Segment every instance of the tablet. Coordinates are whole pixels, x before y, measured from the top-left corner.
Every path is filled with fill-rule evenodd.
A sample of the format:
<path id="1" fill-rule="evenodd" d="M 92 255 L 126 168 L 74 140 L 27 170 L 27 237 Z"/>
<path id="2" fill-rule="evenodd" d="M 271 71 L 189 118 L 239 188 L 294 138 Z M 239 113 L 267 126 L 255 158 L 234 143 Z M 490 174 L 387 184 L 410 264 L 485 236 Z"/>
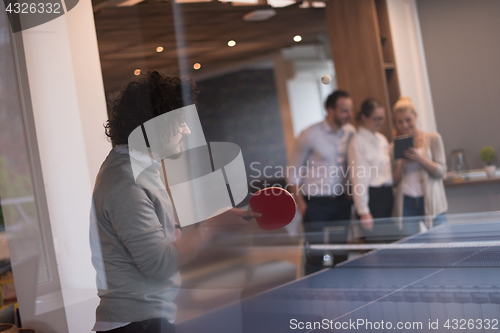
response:
<path id="1" fill-rule="evenodd" d="M 411 147 L 414 147 L 414 137 L 412 136 L 407 136 L 403 137 L 398 137 L 394 139 L 394 157 L 396 160 L 399 159 L 404 158 L 404 151 Z"/>

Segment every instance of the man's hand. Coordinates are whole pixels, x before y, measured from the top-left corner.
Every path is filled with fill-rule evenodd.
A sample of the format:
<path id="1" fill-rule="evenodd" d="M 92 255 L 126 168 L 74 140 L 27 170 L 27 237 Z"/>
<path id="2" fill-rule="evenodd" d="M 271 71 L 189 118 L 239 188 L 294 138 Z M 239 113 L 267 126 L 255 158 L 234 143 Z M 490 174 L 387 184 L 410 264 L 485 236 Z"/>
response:
<path id="1" fill-rule="evenodd" d="M 223 231 L 233 230 L 237 230 L 248 226 L 252 224 L 251 218 L 260 217 L 260 213 L 233 208 L 221 214 L 211 218 L 201 223 L 201 225 L 188 235 L 173 242 L 177 249 L 178 255 L 178 265 L 180 267 L 193 260 L 209 243 L 214 236 Z"/>
<path id="2" fill-rule="evenodd" d="M 372 231 L 373 229 L 374 221 L 372 216 L 371 213 L 369 213 L 361 215 L 360 220 L 361 218 L 361 226 L 366 230 Z"/>
<path id="3" fill-rule="evenodd" d="M 218 233 L 224 231 L 241 229 L 242 227 L 246 227 L 250 226 L 252 222 L 251 219 L 258 217 L 261 217 L 261 214 L 256 212 L 244 210 L 236 208 L 232 208 L 227 211 L 221 214 L 211 218 L 202 223 L 201 228 L 203 228 L 203 236 L 209 239 L 216 235 Z"/>

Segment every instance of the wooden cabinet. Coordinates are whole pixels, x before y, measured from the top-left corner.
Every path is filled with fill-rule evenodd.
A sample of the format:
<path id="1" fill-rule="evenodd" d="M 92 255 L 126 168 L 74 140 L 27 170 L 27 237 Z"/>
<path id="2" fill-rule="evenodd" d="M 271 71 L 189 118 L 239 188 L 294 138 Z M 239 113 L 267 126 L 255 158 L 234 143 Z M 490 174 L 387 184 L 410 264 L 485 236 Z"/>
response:
<path id="1" fill-rule="evenodd" d="M 371 97 L 376 98 L 382 102 L 386 109 L 387 119 L 381 132 L 391 141 L 393 136 L 392 107 L 400 96 L 400 92 L 388 14 L 386 0 L 330 0 L 327 4 L 325 9 L 334 65 L 336 70 L 337 81 L 339 89 L 348 91 L 352 96 L 356 112 L 358 112 L 364 99 Z"/>

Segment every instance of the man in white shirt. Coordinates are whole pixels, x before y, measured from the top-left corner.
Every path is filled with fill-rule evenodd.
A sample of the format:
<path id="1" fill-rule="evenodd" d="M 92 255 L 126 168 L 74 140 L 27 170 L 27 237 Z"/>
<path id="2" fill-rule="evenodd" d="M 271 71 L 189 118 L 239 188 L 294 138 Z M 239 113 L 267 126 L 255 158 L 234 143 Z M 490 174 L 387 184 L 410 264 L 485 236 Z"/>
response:
<path id="1" fill-rule="evenodd" d="M 334 227 L 334 242 L 346 242 L 351 210 L 351 201 L 347 196 L 346 176 L 348 172 L 347 165 L 347 149 L 350 141 L 355 132 L 355 128 L 349 122 L 352 115 L 353 103 L 348 93 L 344 91 L 338 90 L 329 95 L 325 103 L 327 114 L 324 121 L 313 125 L 304 130 L 296 140 L 294 151 L 288 169 L 288 180 L 291 190 L 295 197 L 299 210 L 303 216 L 304 228 L 308 242 L 323 242 L 323 232 L 325 227 Z M 323 253 L 315 255 L 308 253 L 306 268 L 306 274 L 323 268 Z M 335 256 L 335 264 L 346 257 L 344 256 Z M 324 261 L 328 262 L 327 256 Z"/>

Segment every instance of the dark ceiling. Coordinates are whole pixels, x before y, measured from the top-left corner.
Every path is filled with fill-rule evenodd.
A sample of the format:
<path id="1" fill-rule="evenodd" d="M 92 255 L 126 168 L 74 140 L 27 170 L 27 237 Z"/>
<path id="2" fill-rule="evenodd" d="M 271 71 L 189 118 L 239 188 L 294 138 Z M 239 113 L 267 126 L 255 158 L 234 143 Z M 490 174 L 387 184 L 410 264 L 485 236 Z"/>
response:
<path id="1" fill-rule="evenodd" d="M 198 74 L 223 68 L 246 61 L 271 55 L 286 47 L 296 45 L 292 38 L 296 35 L 302 36 L 301 44 L 320 44 L 319 36 L 325 34 L 327 30 L 324 8 L 299 8 L 299 3 L 283 8 L 274 8 L 277 14 L 268 20 L 256 22 L 243 21 L 244 14 L 259 9 L 271 9 L 269 5 L 247 6 L 234 6 L 229 3 L 209 2 L 173 4 L 169 2 L 151 1 L 127 7 L 105 7 L 95 11 L 95 20 L 102 70 L 106 92 L 112 92 L 118 90 L 126 83 L 134 79 L 134 71 L 139 68 L 143 71 L 152 69 L 179 72 L 181 67 L 183 73 Z M 233 48 L 227 45 L 228 40 L 234 40 L 238 43 Z M 193 63 L 201 63 L 201 68 L 195 72 Z M 165 49 L 160 54 L 156 50 L 159 45 Z"/>

